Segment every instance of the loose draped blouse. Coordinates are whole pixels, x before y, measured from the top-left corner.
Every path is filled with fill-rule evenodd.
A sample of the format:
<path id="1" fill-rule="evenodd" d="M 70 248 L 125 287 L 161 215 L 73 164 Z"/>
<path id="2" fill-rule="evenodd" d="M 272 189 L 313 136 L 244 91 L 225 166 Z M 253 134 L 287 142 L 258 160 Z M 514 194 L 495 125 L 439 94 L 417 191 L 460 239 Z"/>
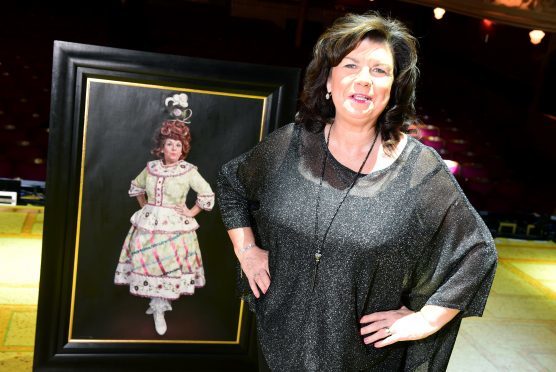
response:
<path id="1" fill-rule="evenodd" d="M 244 298 L 255 312 L 261 348 L 270 368 L 277 371 L 438 371 L 446 368 L 462 316 L 481 316 L 493 280 L 496 264 L 496 251 L 490 232 L 470 204 L 438 154 L 411 137 L 397 159 L 387 168 L 362 176 L 346 198 L 331 226 L 324 246 L 314 289 L 312 284 L 317 246 L 355 174 L 329 155 L 323 180 L 316 235 L 315 230 L 316 202 L 324 157 L 327 150 L 323 132 L 311 133 L 298 124 L 291 124 L 275 131 L 250 151 L 224 165 L 218 179 L 218 198 L 226 229 L 253 227 L 258 245 L 269 252 L 270 287 L 265 295 L 255 300 L 244 278 L 240 283 Z M 462 310 L 457 317 L 436 333 L 422 340 L 398 343 L 382 348 L 364 344 L 359 321 L 364 314 L 397 309 L 404 305 L 417 312 L 426 304 Z"/>

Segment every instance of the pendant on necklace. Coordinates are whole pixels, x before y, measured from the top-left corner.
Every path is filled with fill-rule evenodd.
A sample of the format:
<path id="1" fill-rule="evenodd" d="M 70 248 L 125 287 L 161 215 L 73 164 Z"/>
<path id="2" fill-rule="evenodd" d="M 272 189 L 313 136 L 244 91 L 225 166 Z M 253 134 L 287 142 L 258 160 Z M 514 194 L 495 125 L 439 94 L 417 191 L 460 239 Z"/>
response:
<path id="1" fill-rule="evenodd" d="M 312 291 L 314 291 L 317 277 L 320 260 L 322 256 L 321 251 L 324 249 L 327 236 L 334 221 L 340 209 L 347 197 L 349 193 L 355 185 L 369 157 L 372 152 L 377 140 L 379 132 L 377 127 L 375 130 L 375 134 L 373 142 L 365 157 L 356 175 L 336 208 L 326 229 L 320 245 L 315 254 L 315 264 L 312 283 Z M 315 228 L 314 233 L 315 241 L 318 245 L 318 221 L 321 191 L 326 169 L 326 165 L 329 154 L 329 148 L 328 150 L 331 130 L 330 126 L 326 140 L 326 146 L 325 155 L 323 158 L 323 162 L 321 174 L 317 196 L 315 210 Z"/>
<path id="2" fill-rule="evenodd" d="M 318 252 L 316 252 L 315 255 L 315 266 L 313 275 L 312 286 L 312 290 L 313 292 L 315 287 L 319 263 L 322 256 L 322 254 Z"/>

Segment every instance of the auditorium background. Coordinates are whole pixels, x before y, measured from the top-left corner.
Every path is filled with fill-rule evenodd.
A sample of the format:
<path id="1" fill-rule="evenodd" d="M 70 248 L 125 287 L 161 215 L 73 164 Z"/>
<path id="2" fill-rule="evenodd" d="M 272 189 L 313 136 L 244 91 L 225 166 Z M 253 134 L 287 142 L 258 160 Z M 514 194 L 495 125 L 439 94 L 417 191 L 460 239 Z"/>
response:
<path id="1" fill-rule="evenodd" d="M 449 367 L 449 371 L 484 370 L 548 371 L 556 368 L 556 203 L 554 182 L 556 122 L 556 5 L 553 1 L 485 0 L 462 1 L 310 0 L 110 0 L 73 2 L 59 1 L 4 2 L 0 10 L 0 263 L 0 371 L 32 370 L 35 340 L 40 263 L 42 258 L 57 256 L 48 245 L 42 246 L 44 207 L 49 188 L 56 190 L 55 178 L 47 180 L 47 166 L 59 163 L 48 154 L 60 156 L 70 149 L 48 149 L 50 125 L 57 110 L 51 110 L 52 85 L 53 49 L 55 40 L 170 55 L 301 70 L 307 65 L 316 38 L 336 18 L 344 13 L 376 10 L 404 21 L 419 39 L 421 79 L 417 94 L 419 139 L 439 152 L 453 170 L 454 175 L 495 236 L 501 265 L 483 318 L 465 320 Z M 209 355 L 223 355 L 248 370 L 256 365 L 251 319 L 247 321 L 242 348 L 227 350 L 207 349 L 207 344 L 188 344 L 128 342 L 126 362 L 130 367 L 150 353 L 165 368 L 170 369 L 188 358 L 201 367 Z M 91 351 L 101 356 L 96 362 L 75 357 L 72 366 L 113 367 L 102 359 L 112 352 L 108 343 L 89 344 Z M 61 278 L 47 278 L 48 284 L 67 291 L 74 283 Z M 62 256 L 57 265 L 70 268 L 74 263 L 74 257 Z M 60 335 L 67 334 L 66 325 L 54 324 Z M 295 108 L 296 92 L 285 98 Z M 537 42 L 533 30 L 543 31 L 544 36 Z M 42 347 L 42 356 L 58 351 Z M 293 118 L 291 112 L 278 125 L 283 125 Z M 262 135 L 275 128 L 274 124 L 263 128 Z M 74 241 L 75 236 L 60 237 Z"/>

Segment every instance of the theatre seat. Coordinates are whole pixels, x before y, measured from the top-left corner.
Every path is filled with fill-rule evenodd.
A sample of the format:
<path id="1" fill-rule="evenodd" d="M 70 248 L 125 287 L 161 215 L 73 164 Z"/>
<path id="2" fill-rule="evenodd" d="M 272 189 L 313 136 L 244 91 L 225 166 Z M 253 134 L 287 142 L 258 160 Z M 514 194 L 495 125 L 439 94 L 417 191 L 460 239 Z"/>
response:
<path id="1" fill-rule="evenodd" d="M 450 139 L 445 142 L 445 148 L 449 154 L 456 154 L 466 152 L 470 149 L 470 143 L 467 141 L 463 139 Z"/>
<path id="2" fill-rule="evenodd" d="M 9 158 L 14 162 L 23 162 L 32 163 L 36 158 L 40 158 L 44 159 L 46 156 L 46 152 L 42 148 L 32 145 L 31 145 L 29 141 L 21 141 L 13 145 L 6 146 L 5 155 Z"/>
<path id="3" fill-rule="evenodd" d="M 22 179 L 38 181 L 46 181 L 46 164 L 43 159 L 36 159 L 34 163 L 20 163 L 16 165 L 14 172 L 14 177 L 18 177 Z"/>
<path id="4" fill-rule="evenodd" d="M 438 137 L 440 134 L 440 130 L 437 126 L 431 125 L 419 125 L 418 127 L 421 137 Z"/>
<path id="5" fill-rule="evenodd" d="M 434 136 L 427 136 L 421 138 L 421 142 L 426 145 L 433 148 L 438 152 L 441 153 L 444 149 L 445 142 L 442 138 Z"/>
<path id="6" fill-rule="evenodd" d="M 3 147 L 9 146 L 19 141 L 23 141 L 27 139 L 27 135 L 26 131 L 18 129 L 13 125 L 6 125 L 0 129 L 0 146 Z"/>

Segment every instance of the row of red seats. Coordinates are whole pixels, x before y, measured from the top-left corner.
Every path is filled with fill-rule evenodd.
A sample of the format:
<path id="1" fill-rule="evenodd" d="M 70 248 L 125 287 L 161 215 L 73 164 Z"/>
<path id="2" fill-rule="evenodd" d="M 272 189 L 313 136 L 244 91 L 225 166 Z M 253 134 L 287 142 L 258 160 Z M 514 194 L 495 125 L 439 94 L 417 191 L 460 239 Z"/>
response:
<path id="1" fill-rule="evenodd" d="M 0 153 L 5 152 L 5 149 L 12 146 L 17 147 L 35 147 L 42 150 L 46 155 L 48 143 L 48 128 L 41 128 L 37 127 L 33 128 L 19 128 L 10 124 L 0 127 Z"/>
<path id="2" fill-rule="evenodd" d="M 9 178 L 17 178 L 41 181 L 46 180 L 46 161 L 48 141 L 48 121 L 50 94 L 50 66 L 37 58 L 37 50 L 33 48 L 25 49 L 24 44 L 4 48 L 0 53 L 0 177 Z M 23 53 L 13 53 L 18 49 Z"/>
<path id="3" fill-rule="evenodd" d="M 519 212 L 524 213 L 534 212 L 549 215 L 556 212 L 553 208 L 553 204 L 546 201 L 553 199 L 553 190 L 541 184 L 537 185 L 532 184 L 528 185 L 519 181 L 497 149 L 489 143 L 488 138 L 482 131 L 483 125 L 462 116 L 456 120 L 451 120 L 446 111 L 441 110 L 429 116 L 422 115 L 424 122 L 438 125 L 419 125 L 419 135 L 421 141 L 437 150 L 449 165 L 454 175 L 472 204 L 479 210 L 503 214 Z M 449 160 L 456 161 L 452 164 Z"/>
<path id="4" fill-rule="evenodd" d="M 449 167 L 473 205 L 480 210 L 500 210 L 504 204 L 499 202 L 500 199 L 516 192 L 516 188 L 504 180 L 507 176 L 502 160 L 498 157 L 494 148 L 485 143 L 484 136 L 478 134 L 470 127 L 464 129 L 454 126 L 454 122 L 450 122 L 440 126 L 425 124 L 416 126 L 417 136 L 422 143 L 435 149 L 447 163 Z M 473 141 L 472 137 L 483 139 L 480 143 Z"/>
<path id="5" fill-rule="evenodd" d="M 43 159 L 37 159 L 37 163 L 29 163 L 13 162 L 8 159 L 4 159 L 0 158 L 0 178 L 19 178 L 23 179 L 32 180 L 42 181 L 46 180 L 46 164 Z"/>

